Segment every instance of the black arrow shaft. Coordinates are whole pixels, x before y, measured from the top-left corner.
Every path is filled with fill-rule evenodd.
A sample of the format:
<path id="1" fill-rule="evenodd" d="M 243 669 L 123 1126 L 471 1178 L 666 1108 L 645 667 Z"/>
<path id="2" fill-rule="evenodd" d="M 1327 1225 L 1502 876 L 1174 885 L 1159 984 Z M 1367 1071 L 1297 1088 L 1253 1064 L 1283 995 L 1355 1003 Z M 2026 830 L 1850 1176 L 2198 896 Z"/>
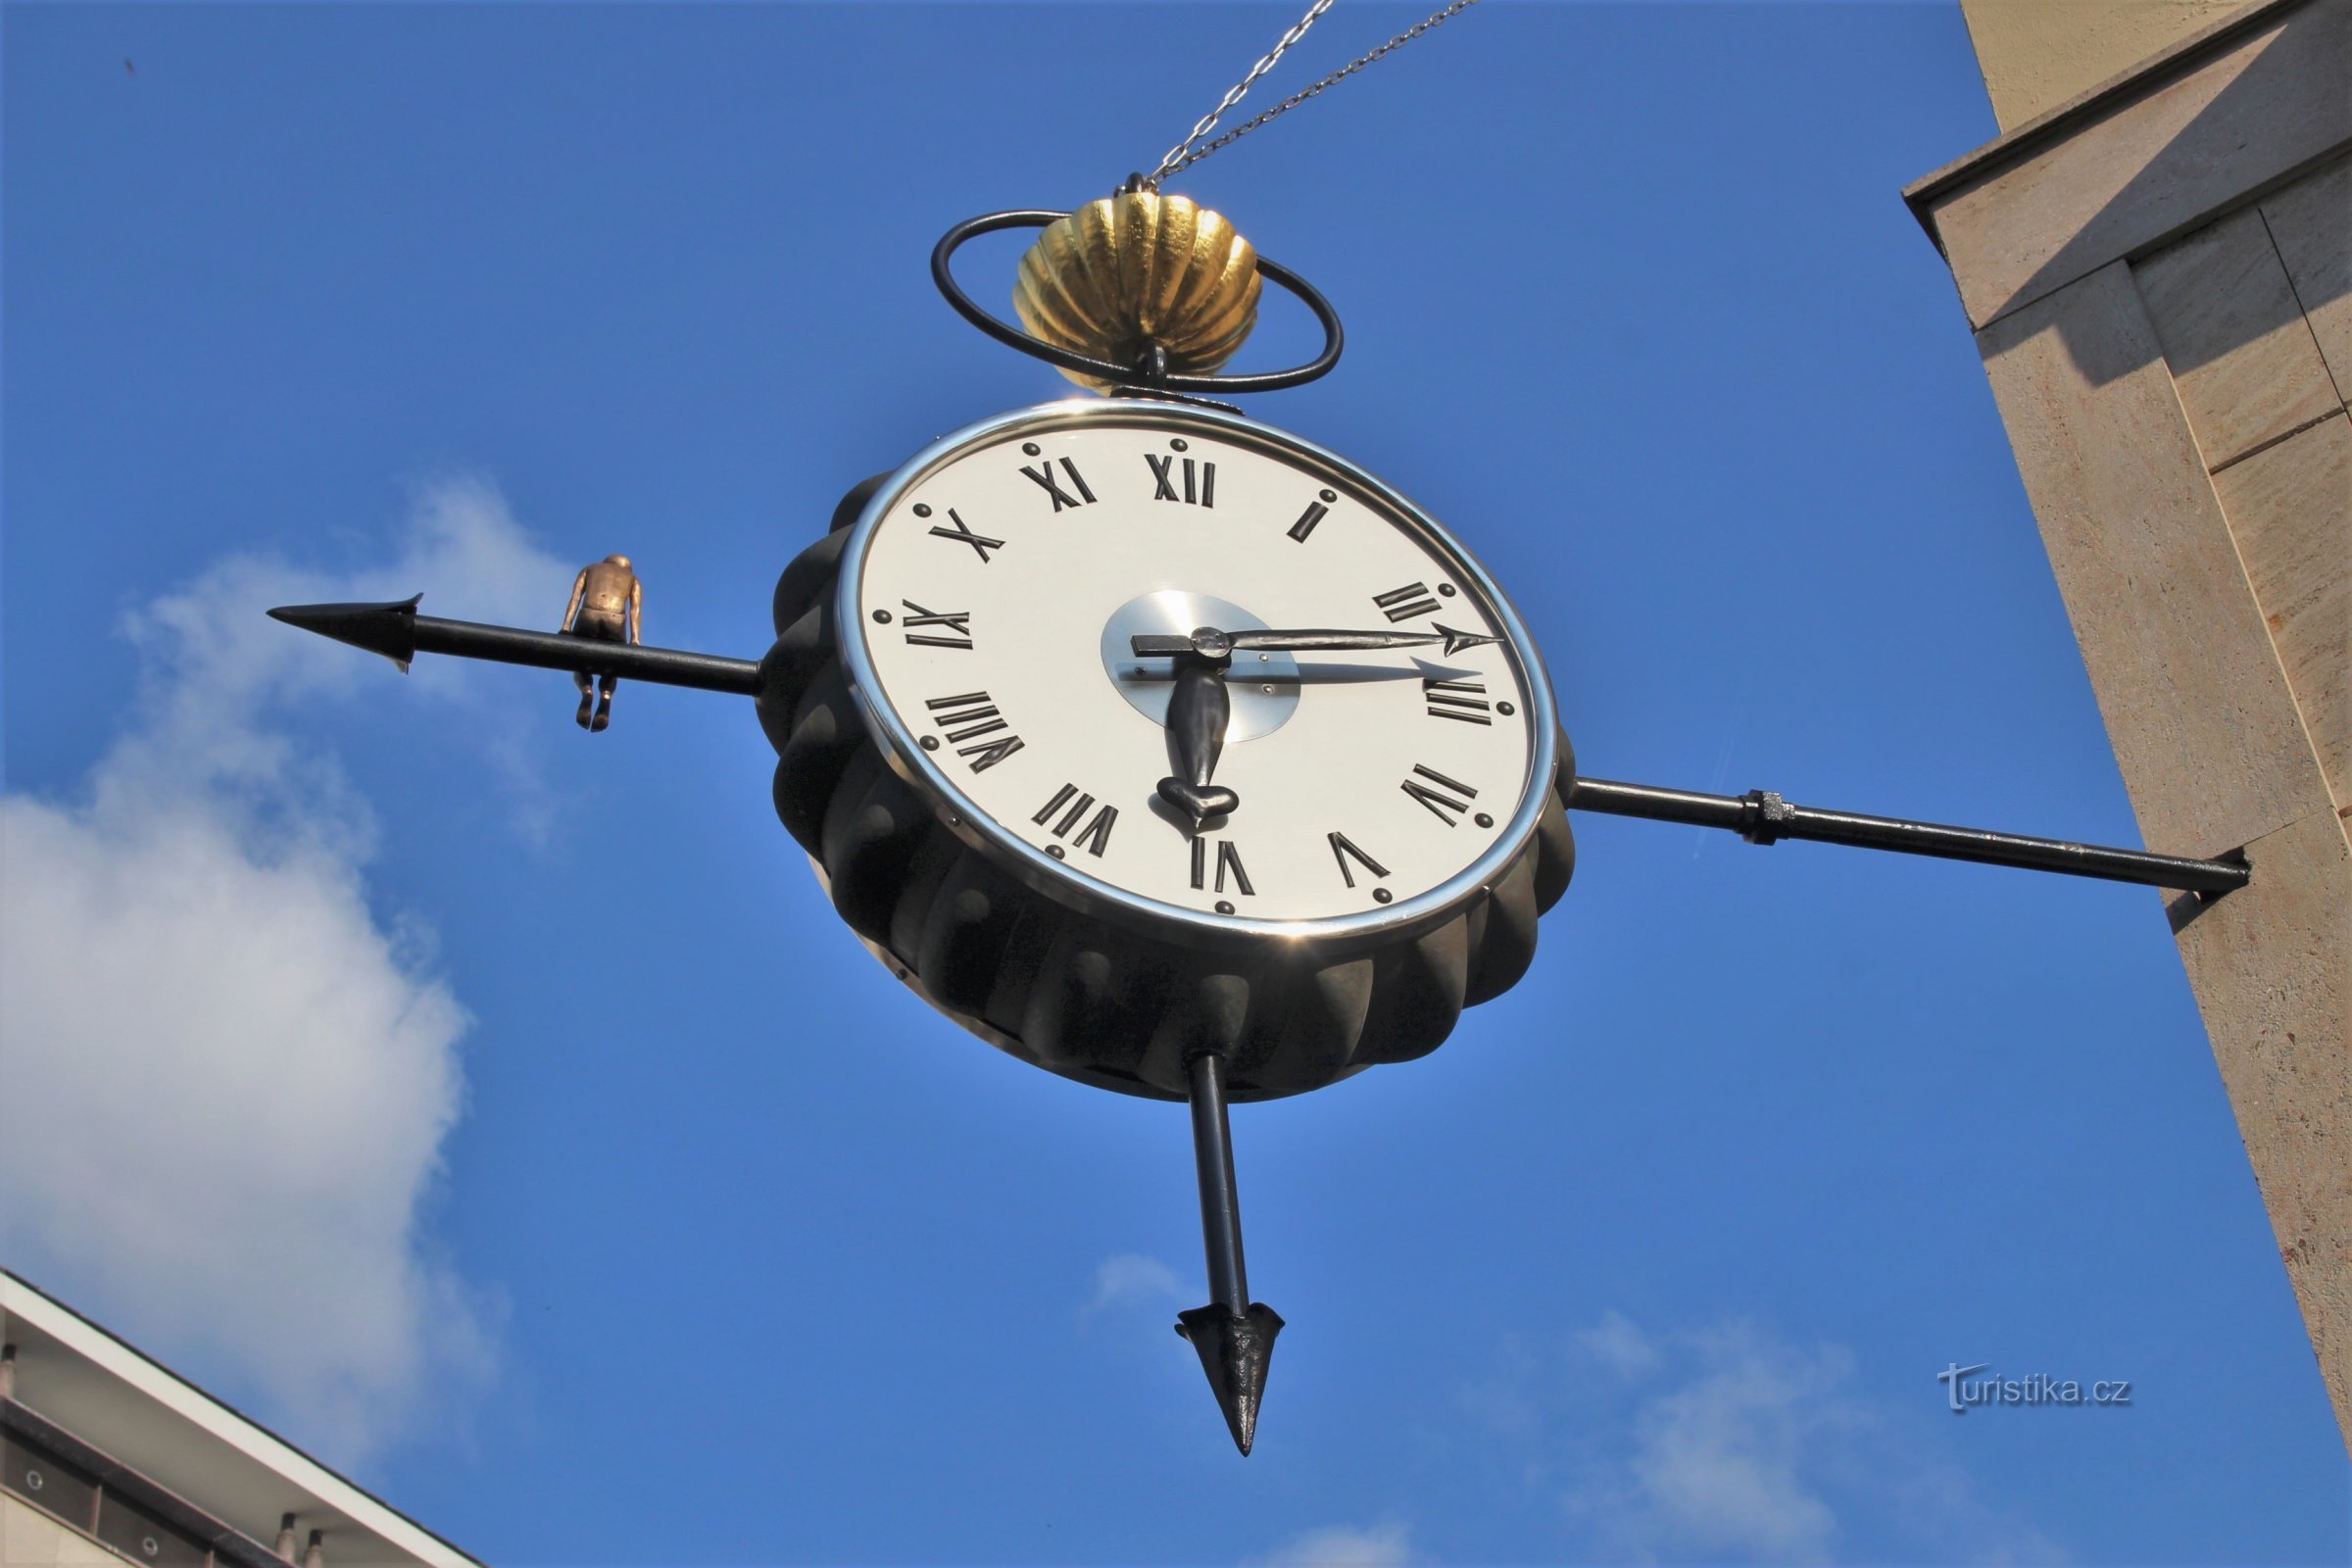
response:
<path id="1" fill-rule="evenodd" d="M 1191 1114 L 1201 1209 L 1203 1238 L 1212 1301 L 1240 1317 L 1250 1306 L 1234 1161 L 1220 1054 L 1205 1052 L 1188 1062 Z"/>
<path id="2" fill-rule="evenodd" d="M 1744 796 L 1723 796 L 1578 777 L 1564 802 L 1570 808 L 1726 829 L 1764 846 L 1785 838 L 1816 841 L 2182 890 L 2215 897 L 2248 884 L 2251 866 L 2236 859 L 2197 859 L 1954 826 L 1793 806 L 1769 791 L 1752 791 Z"/>
<path id="3" fill-rule="evenodd" d="M 415 615 L 415 651 L 604 675 L 742 695 L 756 695 L 760 684 L 758 662 L 678 650 L 647 647 L 428 616 Z"/>
<path id="4" fill-rule="evenodd" d="M 1565 798 L 1570 808 L 1726 829 L 1764 846 L 1785 839 L 1809 840 L 2190 891 L 2211 898 L 2249 884 L 2252 867 L 2241 858 L 2201 859 L 1791 805 L 1771 791 L 1726 796 L 1578 777 Z M 278 618 L 406 662 L 417 653 L 434 653 L 744 695 L 758 694 L 760 666 L 755 662 L 421 615 L 411 603 L 287 607 L 270 612 Z M 1212 1279 L 1219 1278 L 1219 1255 L 1228 1255 L 1236 1301 L 1245 1307 L 1238 1214 L 1219 1056 L 1205 1054 L 1194 1059 L 1192 1102 Z"/>
<path id="5" fill-rule="evenodd" d="M 1274 1342 L 1285 1323 L 1267 1305 L 1250 1301 L 1243 1249 L 1241 1224 L 1221 1055 L 1205 1052 L 1187 1060 L 1188 1086 L 1211 1300 L 1206 1305 L 1178 1313 L 1177 1332 L 1194 1346 L 1238 1447 L 1245 1456 L 1250 1451 Z"/>
<path id="6" fill-rule="evenodd" d="M 416 612 L 416 598 L 402 602 L 330 604 L 280 607 L 268 612 L 274 619 L 390 658 L 405 670 L 417 653 L 433 653 L 754 696 L 760 689 L 759 663 L 702 654 L 422 615 Z"/>

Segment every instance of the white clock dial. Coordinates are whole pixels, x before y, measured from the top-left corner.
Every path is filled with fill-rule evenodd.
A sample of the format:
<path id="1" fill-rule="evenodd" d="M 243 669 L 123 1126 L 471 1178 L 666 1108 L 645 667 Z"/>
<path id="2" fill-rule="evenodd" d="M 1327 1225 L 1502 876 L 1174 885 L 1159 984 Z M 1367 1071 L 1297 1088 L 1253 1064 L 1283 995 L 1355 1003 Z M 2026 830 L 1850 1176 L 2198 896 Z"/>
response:
<path id="1" fill-rule="evenodd" d="M 1267 922 L 1319 935 L 1393 927 L 1468 894 L 1498 871 L 1535 827 L 1552 767 L 1551 704 L 1540 664 L 1515 615 L 1480 568 L 1411 504 L 1333 455 L 1242 417 L 1181 405 L 1087 401 L 1023 412 L 947 439 L 913 462 L 874 498 L 844 550 L 841 612 L 854 687 L 901 769 L 936 793 L 960 829 L 1007 853 L 1024 872 L 1133 910 L 1230 928 Z M 1162 797 L 1160 781 L 1184 771 L 1166 721 L 1178 660 L 1135 652 L 1135 635 L 1188 636 L 1201 626 L 1225 632 L 1317 630 L 1427 636 L 1417 647 L 1233 652 L 1222 676 L 1231 710 L 1212 783 L 1239 796 L 1231 810 L 1200 822 Z"/>

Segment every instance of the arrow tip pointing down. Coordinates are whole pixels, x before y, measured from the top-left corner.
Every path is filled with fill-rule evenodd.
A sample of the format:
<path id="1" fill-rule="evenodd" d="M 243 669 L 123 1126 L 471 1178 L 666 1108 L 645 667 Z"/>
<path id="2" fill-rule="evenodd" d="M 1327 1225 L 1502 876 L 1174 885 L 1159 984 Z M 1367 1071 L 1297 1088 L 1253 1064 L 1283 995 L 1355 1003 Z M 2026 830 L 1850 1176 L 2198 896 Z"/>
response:
<path id="1" fill-rule="evenodd" d="M 1237 1315 L 1222 1304 L 1212 1304 L 1179 1313 L 1176 1332 L 1194 1346 L 1240 1452 L 1250 1454 L 1275 1339 L 1285 1321 L 1263 1303 L 1252 1303 L 1245 1314 Z"/>
<path id="2" fill-rule="evenodd" d="M 421 594 L 403 602 L 327 604 L 280 607 L 267 611 L 271 618 L 390 659 L 406 673 L 415 655 L 416 610 Z"/>

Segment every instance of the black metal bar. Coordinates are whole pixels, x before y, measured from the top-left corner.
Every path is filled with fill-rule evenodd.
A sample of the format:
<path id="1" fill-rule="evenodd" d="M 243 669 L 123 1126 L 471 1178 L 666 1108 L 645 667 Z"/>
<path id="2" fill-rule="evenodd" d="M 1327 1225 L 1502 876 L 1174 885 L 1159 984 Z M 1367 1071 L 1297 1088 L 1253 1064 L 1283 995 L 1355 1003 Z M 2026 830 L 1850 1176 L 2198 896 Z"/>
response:
<path id="1" fill-rule="evenodd" d="M 758 693 L 760 665 L 755 662 L 421 615 L 415 600 L 383 604 L 332 604 L 277 608 L 268 612 L 273 618 L 388 657 L 405 668 L 416 653 L 434 653 L 743 695 Z"/>
<path id="2" fill-rule="evenodd" d="M 759 690 L 759 663 L 687 651 L 629 645 L 418 615 L 416 626 L 417 651 L 582 672 L 751 696 Z"/>
<path id="3" fill-rule="evenodd" d="M 1238 1317 L 1248 1312 L 1250 1303 L 1221 1055 L 1206 1052 L 1188 1062 L 1191 1113 L 1202 1217 L 1203 1238 L 1212 1301 Z"/>
<path id="4" fill-rule="evenodd" d="M 1801 839 L 2190 891 L 2216 897 L 2249 884 L 2252 872 L 2244 858 L 2198 859 L 1790 805 L 1776 793 L 1759 790 L 1734 797 L 1578 777 L 1564 800 L 1569 808 L 1727 829 L 1762 846 L 1784 839 Z"/>

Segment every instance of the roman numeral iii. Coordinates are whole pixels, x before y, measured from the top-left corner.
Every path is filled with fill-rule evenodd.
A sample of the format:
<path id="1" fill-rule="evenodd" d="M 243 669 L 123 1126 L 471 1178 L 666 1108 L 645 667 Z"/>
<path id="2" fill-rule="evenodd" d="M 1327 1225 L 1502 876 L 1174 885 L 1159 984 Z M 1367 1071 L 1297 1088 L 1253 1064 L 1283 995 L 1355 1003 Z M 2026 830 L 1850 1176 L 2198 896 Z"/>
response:
<path id="1" fill-rule="evenodd" d="M 907 613 L 902 622 L 907 644 L 964 650 L 973 649 L 969 626 L 971 612 L 935 612 L 910 601 L 901 600 Z M 943 631 L 918 634 L 918 628 L 943 628 Z"/>
<path id="2" fill-rule="evenodd" d="M 1416 764 L 1400 787 L 1405 793 L 1430 810 L 1448 826 L 1456 825 L 1460 814 L 1467 811 L 1478 791 L 1424 765 Z"/>
<path id="3" fill-rule="evenodd" d="M 1075 784 L 1065 783 L 1031 819 L 1035 824 L 1048 825 L 1055 837 L 1084 848 L 1098 858 L 1104 853 L 1118 814 L 1115 808 L 1103 804 L 1082 829 L 1079 825 L 1096 802 L 1091 795 L 1080 792 Z"/>
<path id="4" fill-rule="evenodd" d="M 1181 495 L 1176 484 L 1178 459 L 1148 454 L 1144 458 L 1151 468 L 1155 487 L 1153 500 L 1192 504 L 1213 509 L 1216 465 L 1212 462 L 1196 463 L 1194 458 L 1186 457 L 1181 460 Z"/>
<path id="5" fill-rule="evenodd" d="M 1373 603 L 1382 610 L 1392 624 L 1433 612 L 1439 609 L 1439 604 L 1423 583 L 1416 582 L 1373 597 Z"/>
<path id="6" fill-rule="evenodd" d="M 985 738 L 1010 729 L 985 691 L 926 701 L 934 724 L 943 731 L 946 744 L 956 748 L 956 755 L 969 760 L 974 773 L 986 770 L 1024 747 L 1017 733 L 993 741 Z"/>
<path id="7" fill-rule="evenodd" d="M 1484 696 L 1486 689 L 1484 683 L 1465 680 L 1424 679 L 1425 700 L 1430 716 L 1491 726 L 1491 705 Z"/>

